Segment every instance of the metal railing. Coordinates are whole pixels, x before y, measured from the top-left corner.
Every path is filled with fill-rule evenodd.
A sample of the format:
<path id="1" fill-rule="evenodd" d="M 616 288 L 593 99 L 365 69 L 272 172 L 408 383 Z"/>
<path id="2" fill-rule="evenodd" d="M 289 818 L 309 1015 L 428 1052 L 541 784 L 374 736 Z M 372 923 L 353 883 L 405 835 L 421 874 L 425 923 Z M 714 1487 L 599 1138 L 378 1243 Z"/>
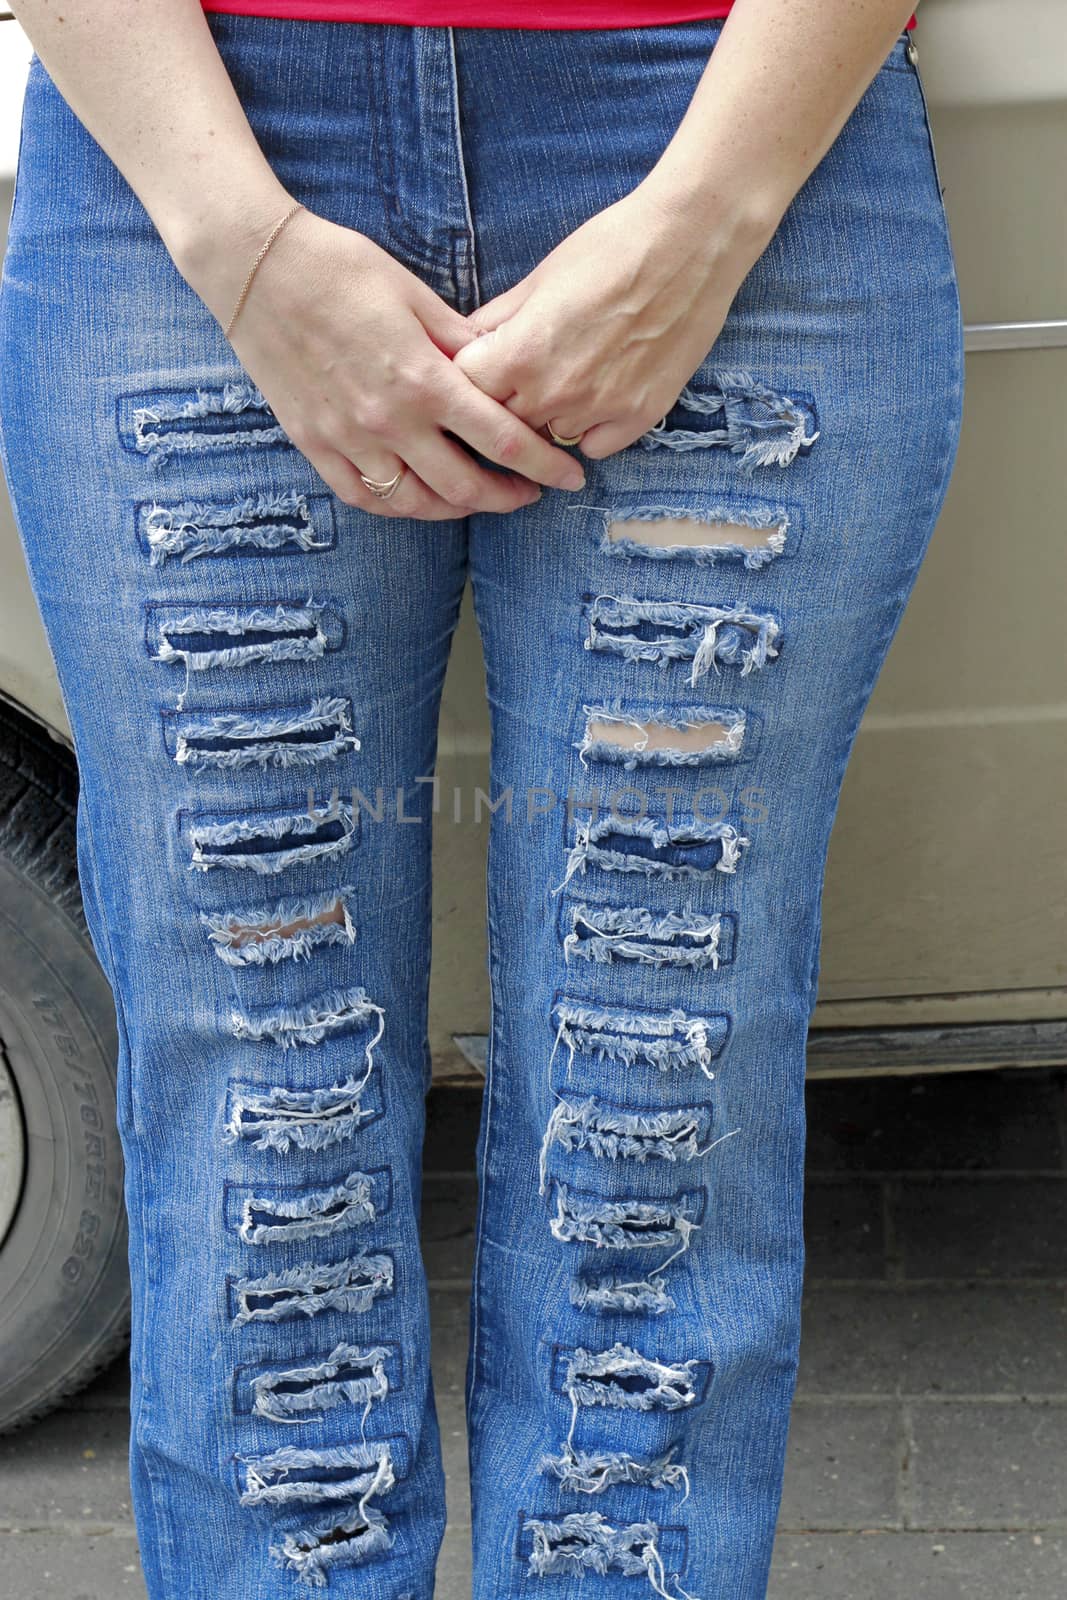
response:
<path id="1" fill-rule="evenodd" d="M 982 323 L 966 325 L 964 331 L 966 351 L 994 351 L 1048 348 L 1061 348 L 1067 346 L 1067 320 L 1049 320 L 1045 321 Z"/>

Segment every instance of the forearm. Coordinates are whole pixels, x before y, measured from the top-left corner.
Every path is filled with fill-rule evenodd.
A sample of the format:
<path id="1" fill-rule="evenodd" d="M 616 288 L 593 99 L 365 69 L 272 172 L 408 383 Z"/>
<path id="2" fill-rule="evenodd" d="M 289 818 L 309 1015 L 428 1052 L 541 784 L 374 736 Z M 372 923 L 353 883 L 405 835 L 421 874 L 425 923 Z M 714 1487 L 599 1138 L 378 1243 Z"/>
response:
<path id="1" fill-rule="evenodd" d="M 221 317 L 231 294 L 236 292 L 258 243 L 292 201 L 259 148 L 197 0 L 17 0 L 11 5 L 46 69 L 72 110 L 119 169 L 146 208 L 180 270 Z"/>
<path id="2" fill-rule="evenodd" d="M 735 237 L 740 251 L 758 255 L 774 232 L 791 200 L 823 157 L 881 66 L 914 7 L 906 0 L 735 0 L 697 89 L 671 143 L 643 187 L 669 210 L 696 240 L 702 233 L 710 240 Z"/>

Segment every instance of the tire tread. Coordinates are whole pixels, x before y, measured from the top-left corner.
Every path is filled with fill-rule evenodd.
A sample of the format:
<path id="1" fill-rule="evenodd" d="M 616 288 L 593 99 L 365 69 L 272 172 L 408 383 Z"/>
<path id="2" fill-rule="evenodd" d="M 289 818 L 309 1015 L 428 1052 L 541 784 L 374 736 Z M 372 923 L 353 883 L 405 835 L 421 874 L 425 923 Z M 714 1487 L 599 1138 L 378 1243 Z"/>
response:
<path id="1" fill-rule="evenodd" d="M 78 881 L 76 828 L 79 779 L 74 754 L 43 727 L 0 699 L 0 851 L 18 871 L 42 889 L 86 943 L 90 944 Z M 90 1348 L 61 1380 L 0 1426 L 0 1433 L 10 1434 L 42 1418 L 101 1374 L 129 1343 L 130 1303 L 128 1291 Z"/>

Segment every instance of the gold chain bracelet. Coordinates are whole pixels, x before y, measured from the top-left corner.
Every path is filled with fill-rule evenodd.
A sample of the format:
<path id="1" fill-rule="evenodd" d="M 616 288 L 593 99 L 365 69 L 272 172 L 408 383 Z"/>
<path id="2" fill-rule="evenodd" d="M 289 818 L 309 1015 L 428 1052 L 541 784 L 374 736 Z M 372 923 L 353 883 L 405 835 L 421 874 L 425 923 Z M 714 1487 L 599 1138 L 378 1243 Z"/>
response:
<path id="1" fill-rule="evenodd" d="M 225 336 L 228 338 L 246 298 L 257 270 L 270 247 L 286 225 L 297 212 L 305 208 L 298 202 L 274 225 L 258 252 L 250 267 L 241 289 L 235 306 L 225 330 Z"/>

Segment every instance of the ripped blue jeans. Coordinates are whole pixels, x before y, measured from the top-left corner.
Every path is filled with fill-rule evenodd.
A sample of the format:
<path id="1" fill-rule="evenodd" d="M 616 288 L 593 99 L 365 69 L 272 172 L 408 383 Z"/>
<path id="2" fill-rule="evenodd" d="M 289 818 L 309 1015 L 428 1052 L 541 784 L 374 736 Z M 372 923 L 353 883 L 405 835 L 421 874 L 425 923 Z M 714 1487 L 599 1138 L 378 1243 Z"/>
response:
<path id="1" fill-rule="evenodd" d="M 432 782 L 440 689 L 464 583 L 470 578 L 486 658 L 493 736 L 489 865 L 491 1045 L 479 1145 L 480 1207 L 466 1396 L 473 1477 L 474 1600 L 761 1599 L 766 1589 L 798 1346 L 805 1036 L 816 987 L 823 862 L 849 748 L 935 525 L 955 452 L 961 407 L 961 331 L 954 269 L 920 84 L 901 38 L 743 286 L 717 342 L 667 416 L 631 447 L 588 466 L 588 487 L 513 514 L 434 524 L 376 519 L 338 501 L 288 440 L 116 170 L 33 60 L 0 306 L 2 455 L 34 584 L 57 663 L 81 769 L 80 867 L 92 937 L 116 995 L 121 1037 L 118 1092 L 133 1279 L 131 1474 L 144 1571 L 152 1600 L 280 1600 L 313 1588 L 379 1600 L 430 1600 L 446 1509 L 417 1224 L 424 1115 Z M 265 153 L 297 199 L 371 235 L 464 313 L 518 280 L 573 228 L 642 179 L 671 137 L 719 33 L 717 21 L 599 32 L 535 32 L 281 21 L 214 14 L 208 21 Z"/>

